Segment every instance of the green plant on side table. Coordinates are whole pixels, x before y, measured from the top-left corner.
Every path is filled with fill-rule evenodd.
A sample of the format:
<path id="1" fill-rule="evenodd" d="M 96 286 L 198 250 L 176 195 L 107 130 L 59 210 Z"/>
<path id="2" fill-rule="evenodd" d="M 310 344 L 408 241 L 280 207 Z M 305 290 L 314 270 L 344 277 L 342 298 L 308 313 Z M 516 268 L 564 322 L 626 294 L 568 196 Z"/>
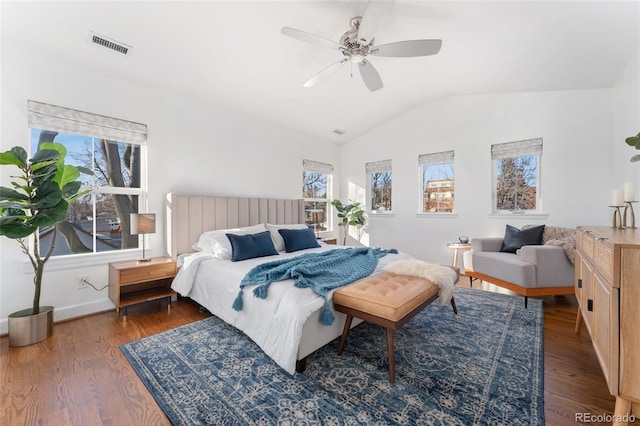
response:
<path id="1" fill-rule="evenodd" d="M 357 239 L 359 242 L 363 234 L 367 219 L 364 210 L 360 207 L 361 203 L 351 201 L 351 204 L 343 205 L 341 201 L 335 198 L 331 203 L 338 211 L 337 217 L 341 220 L 337 225 L 344 227 L 343 245 L 346 245 L 346 240 L 349 226 L 357 226 Z"/>
<path id="2" fill-rule="evenodd" d="M 10 165 L 18 167 L 21 173 L 17 176 L 12 176 L 15 180 L 11 182 L 13 188 L 0 187 L 0 235 L 16 240 L 31 262 L 34 272 L 34 290 L 33 307 L 9 314 L 9 346 L 25 346 L 50 338 L 53 333 L 53 306 L 40 306 L 40 298 L 44 267 L 54 250 L 57 232 L 57 224 L 66 218 L 70 202 L 90 191 L 80 191 L 81 183 L 78 179 L 80 172 L 92 174 L 88 169 L 65 164 L 66 150 L 63 145 L 55 143 L 41 143 L 37 152 L 28 161 L 26 151 L 18 146 L 0 154 L 0 165 Z M 53 236 L 51 246 L 43 257 L 40 252 L 38 237 L 34 238 L 33 251 L 29 250 L 27 238 L 36 233 L 42 227 L 53 227 Z"/>
<path id="3" fill-rule="evenodd" d="M 625 139 L 625 142 L 630 146 L 635 147 L 636 150 L 640 150 L 640 134 L 639 132 L 636 136 L 632 136 Z M 640 154 L 637 154 L 631 158 L 631 162 L 636 162 L 640 161 Z"/>

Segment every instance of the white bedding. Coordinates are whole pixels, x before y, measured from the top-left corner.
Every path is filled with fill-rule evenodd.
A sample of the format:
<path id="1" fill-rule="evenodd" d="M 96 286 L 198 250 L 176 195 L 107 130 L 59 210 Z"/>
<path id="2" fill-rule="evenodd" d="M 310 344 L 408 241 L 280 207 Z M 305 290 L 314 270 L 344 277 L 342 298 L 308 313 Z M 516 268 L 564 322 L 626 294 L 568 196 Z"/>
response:
<path id="1" fill-rule="evenodd" d="M 171 286 L 175 291 L 196 301 L 206 308 L 213 314 L 242 331 L 261 347 L 264 352 L 290 374 L 294 374 L 304 327 L 306 334 L 323 336 L 314 349 L 321 347 L 340 334 L 345 315 L 334 312 L 336 316 L 331 333 L 327 333 L 326 327 L 319 323 L 317 313 L 323 306 L 323 299 L 309 288 L 302 289 L 293 287 L 293 280 L 272 283 L 266 299 L 260 299 L 253 296 L 252 290 L 253 286 L 248 286 L 244 294 L 244 306 L 242 311 L 235 311 L 232 307 L 233 302 L 238 293 L 241 280 L 250 269 L 262 263 L 280 259 L 294 257 L 305 253 L 320 252 L 341 247 L 322 243 L 320 248 L 309 249 L 291 253 L 280 252 L 279 256 L 271 256 L 236 262 L 216 259 L 210 254 L 202 252 L 194 254 L 185 259 L 184 264 Z M 396 260 L 411 258 L 407 254 L 388 254 L 380 259 L 374 274 L 380 272 L 385 265 Z M 316 324 L 304 324 L 310 318 Z"/>

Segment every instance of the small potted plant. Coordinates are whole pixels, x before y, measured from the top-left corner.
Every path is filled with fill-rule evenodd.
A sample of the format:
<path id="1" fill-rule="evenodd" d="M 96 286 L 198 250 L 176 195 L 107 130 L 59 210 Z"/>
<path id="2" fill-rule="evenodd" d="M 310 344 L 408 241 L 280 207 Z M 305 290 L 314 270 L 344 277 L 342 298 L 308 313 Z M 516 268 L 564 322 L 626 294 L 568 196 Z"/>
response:
<path id="1" fill-rule="evenodd" d="M 360 208 L 361 203 L 351 201 L 351 204 L 343 205 L 341 201 L 335 198 L 331 203 L 338 211 L 337 215 L 340 221 L 337 225 L 344 227 L 343 245 L 346 245 L 346 240 L 349 226 L 357 226 L 357 239 L 359 242 L 364 232 L 364 227 L 367 220 L 364 209 Z"/>
<path id="2" fill-rule="evenodd" d="M 66 150 L 63 145 L 56 143 L 41 143 L 37 152 L 28 161 L 26 151 L 18 146 L 0 154 L 0 165 L 9 165 L 17 167 L 20 171 L 19 175 L 13 177 L 12 188 L 0 187 L 0 235 L 16 240 L 31 262 L 34 272 L 34 295 L 32 307 L 10 314 L 8 320 L 10 346 L 25 346 L 44 340 L 53 334 L 53 306 L 40 306 L 41 288 L 45 264 L 49 259 L 55 247 L 58 222 L 65 220 L 70 202 L 90 191 L 80 191 L 81 183 L 78 179 L 80 172 L 91 173 L 88 169 L 65 164 Z M 35 234 L 43 227 L 53 227 L 53 237 L 51 245 L 43 257 L 40 252 L 39 241 L 37 237 L 33 240 L 33 250 L 29 250 L 27 238 Z"/>

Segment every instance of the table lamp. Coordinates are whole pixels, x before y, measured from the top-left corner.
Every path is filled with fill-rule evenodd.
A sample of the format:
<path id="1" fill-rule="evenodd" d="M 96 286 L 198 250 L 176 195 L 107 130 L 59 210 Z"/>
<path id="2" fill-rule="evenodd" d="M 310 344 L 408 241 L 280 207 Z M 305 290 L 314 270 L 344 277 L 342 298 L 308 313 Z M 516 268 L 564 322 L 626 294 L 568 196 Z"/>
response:
<path id="1" fill-rule="evenodd" d="M 156 225 L 155 214 L 151 213 L 131 213 L 130 216 L 130 234 L 133 235 L 148 234 L 152 234 L 156 232 Z M 144 235 L 143 237 L 143 254 L 142 259 L 137 260 L 145 262 L 152 260 L 145 257 L 145 246 Z"/>

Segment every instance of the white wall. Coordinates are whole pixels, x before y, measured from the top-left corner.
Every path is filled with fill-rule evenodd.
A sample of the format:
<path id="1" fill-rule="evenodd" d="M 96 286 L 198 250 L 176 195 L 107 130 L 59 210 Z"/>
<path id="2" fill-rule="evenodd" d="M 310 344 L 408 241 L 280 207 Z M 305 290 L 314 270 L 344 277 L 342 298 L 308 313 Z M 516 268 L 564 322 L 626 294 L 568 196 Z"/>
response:
<path id="1" fill-rule="evenodd" d="M 148 87 L 86 68 L 81 64 L 65 62 L 41 52 L 34 52 L 6 44 L 2 46 L 1 104 L 2 114 L 0 150 L 5 151 L 15 145 L 28 146 L 26 102 L 30 99 L 148 124 L 148 164 L 149 190 L 148 211 L 158 213 L 158 233 L 148 237 L 152 255 L 164 255 L 163 201 L 166 193 L 174 191 L 208 194 L 295 198 L 301 196 L 302 158 L 306 158 L 338 165 L 340 152 L 333 143 L 235 113 L 224 107 L 168 92 L 161 87 Z M 93 265 L 50 271 L 45 274 L 41 304 L 55 306 L 55 321 L 112 308 L 106 289 L 99 293 L 90 289 L 76 290 L 79 275 L 86 275 L 100 287 L 108 282 L 107 259 L 102 258 Z M 11 312 L 31 306 L 33 294 L 32 275 L 25 266 L 26 258 L 15 241 L 0 238 L 0 333 L 6 333 L 6 318 Z M 7 166 L 0 170 L 1 185 L 8 186 L 11 172 Z"/>
<path id="2" fill-rule="evenodd" d="M 629 146 L 624 142 L 627 137 L 637 135 L 640 131 L 640 55 L 636 55 L 631 61 L 614 89 L 614 150 L 616 166 L 613 183 L 614 187 L 621 189 L 624 182 L 633 181 L 640 192 L 640 163 L 631 163 L 630 158 L 640 152 Z M 636 199 L 640 196 L 638 192 Z M 638 205 L 634 208 L 638 210 Z"/>
<path id="3" fill-rule="evenodd" d="M 445 245 L 461 235 L 472 237 L 503 235 L 506 223 L 518 226 L 531 223 L 574 227 L 581 224 L 609 224 L 611 216 L 609 208 L 614 167 L 614 129 L 613 93 L 612 89 L 459 96 L 419 106 L 401 115 L 342 147 L 342 193 L 346 193 L 348 186 L 365 187 L 365 162 L 393 159 L 393 217 L 370 216 L 370 244 L 397 248 L 425 260 L 442 263 L 451 263 L 452 253 Z M 489 150 L 492 144 L 526 139 L 543 137 L 542 175 L 541 186 L 543 211 L 549 215 L 543 219 L 512 216 L 504 218 L 491 218 L 492 166 Z M 456 216 L 417 217 L 419 190 L 417 155 L 455 149 Z"/>

